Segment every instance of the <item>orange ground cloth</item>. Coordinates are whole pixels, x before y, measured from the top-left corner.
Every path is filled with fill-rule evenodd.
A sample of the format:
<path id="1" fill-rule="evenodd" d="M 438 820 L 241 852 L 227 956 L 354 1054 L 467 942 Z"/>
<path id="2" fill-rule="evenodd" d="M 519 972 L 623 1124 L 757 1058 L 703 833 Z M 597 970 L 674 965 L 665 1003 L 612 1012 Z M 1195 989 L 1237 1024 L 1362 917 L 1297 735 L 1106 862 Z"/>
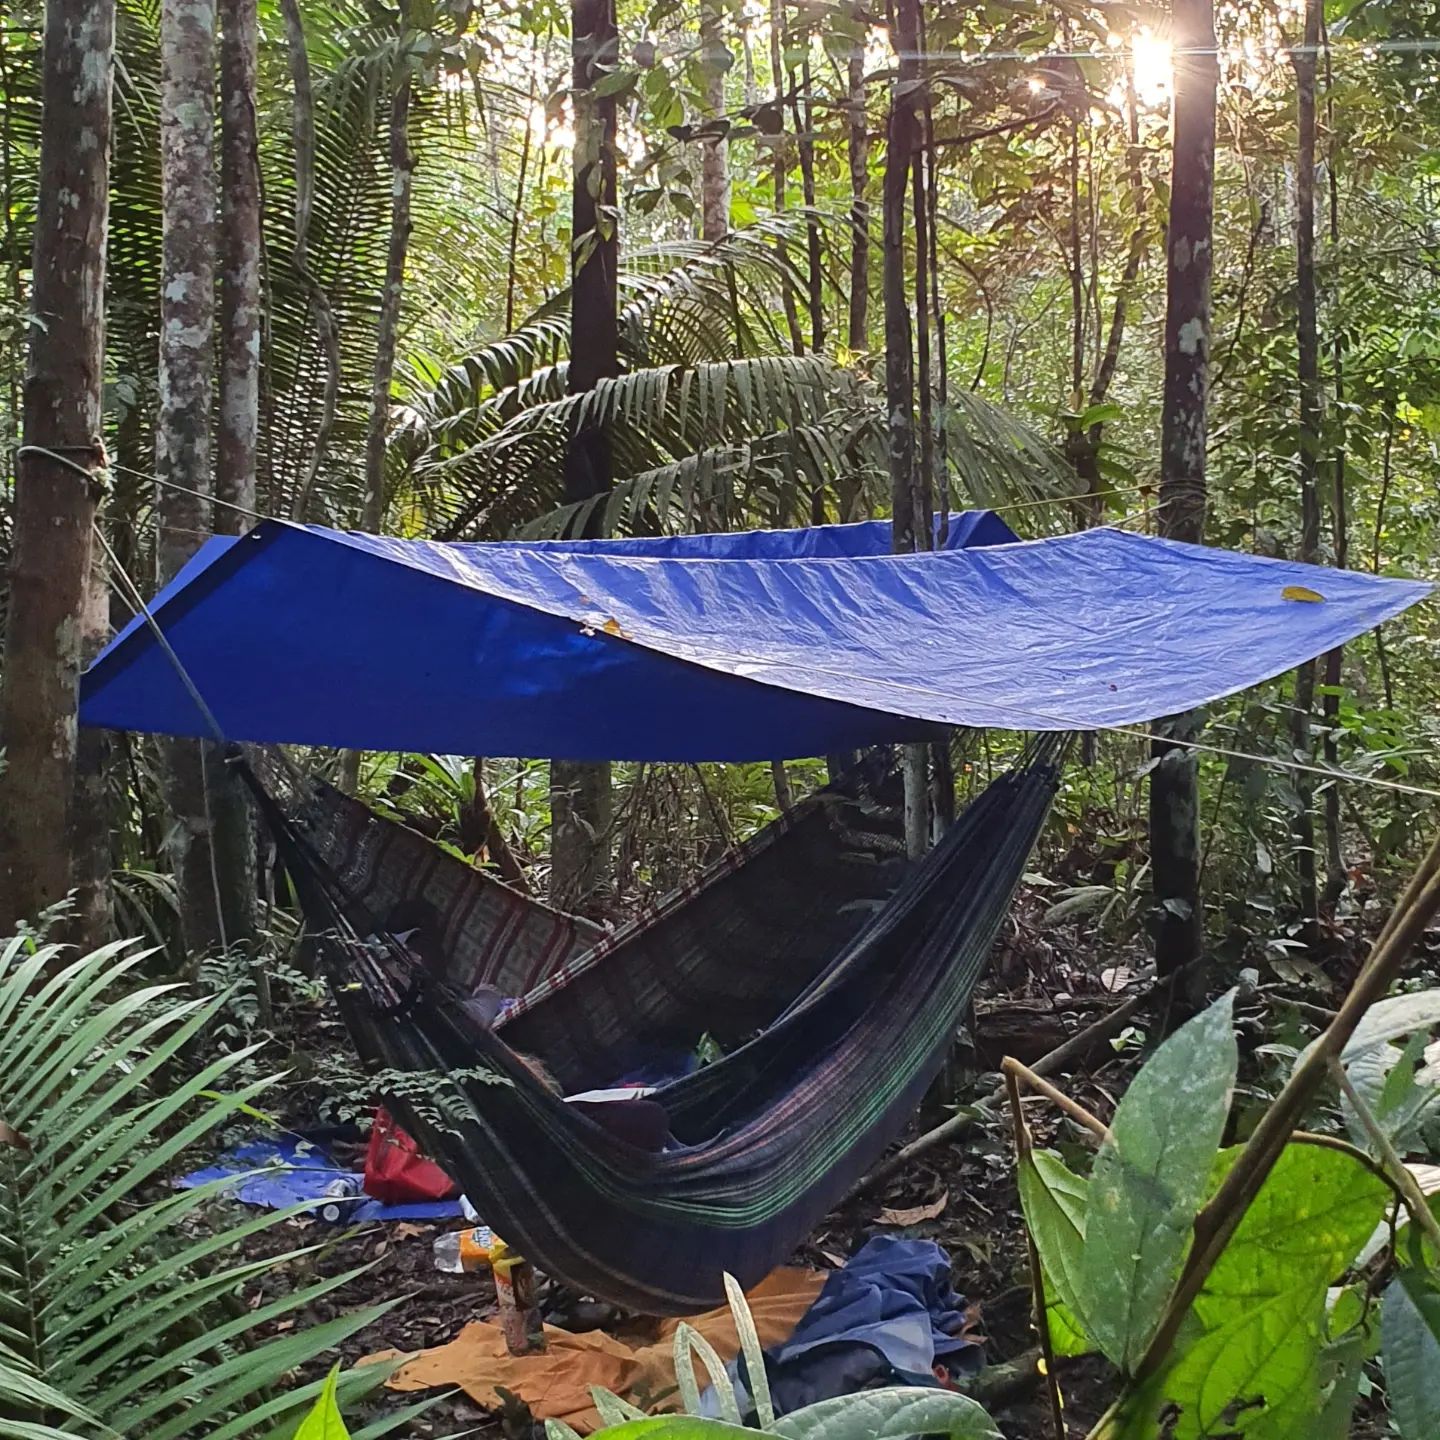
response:
<path id="1" fill-rule="evenodd" d="M 527 1401 L 536 1419 L 561 1419 L 585 1435 L 601 1424 L 590 1397 L 590 1387 L 598 1385 L 643 1408 L 674 1409 L 673 1336 L 679 1321 L 662 1321 L 657 1339 L 637 1349 L 601 1332 L 574 1334 L 547 1326 L 548 1352 L 516 1358 L 508 1354 L 499 1325 L 489 1321 L 468 1323 L 450 1343 L 418 1353 L 387 1381 L 389 1388 L 408 1391 L 457 1386 L 486 1410 L 500 1408 L 499 1386 Z M 769 1348 L 786 1340 L 822 1289 L 824 1274 L 802 1269 L 780 1269 L 749 1292 L 750 1305 L 762 1346 Z M 739 1352 L 738 1336 L 728 1306 L 688 1319 L 728 1364 Z M 365 1360 L 392 1359 L 402 1353 L 392 1350 L 369 1356 Z M 703 1390 L 709 1380 L 702 1367 L 697 1366 L 697 1381 Z"/>

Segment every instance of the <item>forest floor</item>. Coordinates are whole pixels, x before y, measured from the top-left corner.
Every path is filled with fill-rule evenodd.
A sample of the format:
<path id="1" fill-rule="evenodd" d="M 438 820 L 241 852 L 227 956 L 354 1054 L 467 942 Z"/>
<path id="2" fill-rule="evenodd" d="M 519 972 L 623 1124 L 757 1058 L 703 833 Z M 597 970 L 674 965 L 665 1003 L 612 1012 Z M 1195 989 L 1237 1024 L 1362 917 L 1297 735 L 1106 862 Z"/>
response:
<path id="1" fill-rule="evenodd" d="M 842 1263 L 876 1233 L 933 1238 L 951 1257 L 955 1287 L 978 1307 L 987 1360 L 979 1391 L 1007 1440 L 1053 1440 L 1048 1403 L 1032 1366 L 1019 1383 L 993 1388 L 1009 1362 L 1034 1351 L 1027 1253 L 1007 1118 L 998 1107 L 980 1114 L 965 1135 L 920 1155 L 879 1187 L 833 1212 L 801 1249 L 795 1261 L 827 1269 Z M 1032 1063 L 1097 1020 L 1146 983 L 1144 950 L 1138 945 L 1121 950 L 1096 941 L 1083 921 L 1050 930 L 1041 925 L 1042 897 L 1024 897 L 976 1002 L 975 1044 L 954 1091 L 962 1104 L 984 1095 L 1004 1054 Z M 494 1314 L 493 1288 L 484 1276 L 442 1274 L 432 1267 L 431 1240 L 455 1224 L 370 1226 L 337 1237 L 307 1259 L 266 1277 L 270 1293 L 311 1278 L 369 1265 L 361 1277 L 325 1297 L 295 1323 L 317 1322 L 363 1304 L 392 1302 L 392 1308 L 343 1347 L 346 1362 L 383 1349 L 414 1351 L 445 1343 L 468 1322 Z M 1286 1006 L 1284 991 L 1303 993 L 1302 1009 L 1333 1004 L 1354 974 L 1364 937 L 1341 930 L 1330 936 L 1330 956 L 1297 989 L 1272 975 L 1239 1006 L 1242 1051 L 1254 1051 L 1261 1039 L 1276 1040 L 1276 1006 Z M 1132 1029 L 1090 1048 L 1083 1061 L 1051 1079 L 1093 1113 L 1107 1120 L 1140 1062 L 1146 1029 L 1165 1023 L 1154 1007 L 1138 1012 Z M 1058 1362 L 1069 1432 L 1082 1437 L 1113 1395 L 1114 1371 L 1098 1357 Z M 457 1392 L 441 1399 L 406 1432 L 419 1438 L 471 1432 L 530 1440 L 524 1417 L 495 1418 Z M 1036 1144 L 1051 1146 L 1073 1163 L 1093 1145 L 1084 1131 L 1043 1100 L 1026 1106 Z M 271 1254 L 328 1237 L 329 1227 L 301 1220 L 270 1229 L 255 1240 Z M 1248 1061 L 1252 1073 L 1266 1063 L 1262 1052 Z M 416 1399 L 387 1393 L 382 1404 Z"/>

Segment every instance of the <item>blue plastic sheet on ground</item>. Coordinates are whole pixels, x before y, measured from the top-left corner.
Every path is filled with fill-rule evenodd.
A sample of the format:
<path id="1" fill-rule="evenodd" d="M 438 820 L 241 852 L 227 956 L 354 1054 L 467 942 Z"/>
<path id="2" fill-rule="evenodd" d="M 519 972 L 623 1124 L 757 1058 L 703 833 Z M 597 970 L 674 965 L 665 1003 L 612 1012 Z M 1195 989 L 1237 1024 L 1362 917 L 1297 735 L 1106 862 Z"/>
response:
<path id="1" fill-rule="evenodd" d="M 1132 724 L 1196 707 L 1275 676 L 1378 625 L 1428 594 L 1429 585 L 1180 544 L 1106 528 L 1031 542 L 987 543 L 978 530 L 960 547 L 899 557 L 877 552 L 881 531 L 867 526 L 667 541 L 477 545 L 394 539 L 266 521 L 241 540 L 208 546 L 155 603 L 156 619 L 222 731 L 229 739 L 387 750 L 599 760 L 755 760 L 820 754 L 933 735 L 948 725 L 1071 731 Z M 83 680 L 81 720 L 93 726 L 182 735 L 208 735 L 208 722 L 148 627 L 135 623 L 102 653 Z"/>
<path id="2" fill-rule="evenodd" d="M 315 1204 L 317 1217 L 321 1203 L 330 1197 L 330 1187 L 343 1183 L 359 1196 L 362 1175 L 338 1166 L 323 1148 L 295 1135 L 250 1140 L 235 1147 L 213 1164 L 191 1172 L 175 1181 L 176 1188 L 193 1188 L 233 1176 L 237 1177 L 228 1194 L 239 1202 L 263 1208 L 282 1209 L 299 1204 Z M 441 1220 L 462 1217 L 463 1211 L 459 1200 L 390 1205 L 362 1195 L 355 1202 L 343 1201 L 340 1218 L 348 1223 L 360 1221 Z"/>

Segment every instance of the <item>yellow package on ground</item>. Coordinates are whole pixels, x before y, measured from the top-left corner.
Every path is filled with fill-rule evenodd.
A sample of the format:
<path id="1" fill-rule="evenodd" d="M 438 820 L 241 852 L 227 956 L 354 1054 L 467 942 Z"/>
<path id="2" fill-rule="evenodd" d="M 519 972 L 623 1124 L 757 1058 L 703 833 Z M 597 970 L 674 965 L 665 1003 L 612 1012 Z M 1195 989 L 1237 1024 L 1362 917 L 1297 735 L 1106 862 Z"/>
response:
<path id="1" fill-rule="evenodd" d="M 408 1391 L 457 1386 L 486 1410 L 501 1406 L 500 1387 L 525 1400 L 536 1419 L 561 1419 L 585 1435 L 601 1424 L 590 1395 L 591 1386 L 601 1386 L 644 1408 L 676 1409 L 673 1340 L 678 1320 L 663 1321 L 656 1340 L 636 1348 L 601 1332 L 573 1334 L 546 1325 L 547 1352 L 519 1357 L 509 1355 L 499 1325 L 489 1321 L 468 1323 L 450 1343 L 421 1352 L 386 1382 L 391 1389 Z M 787 1339 L 819 1293 L 825 1280 L 823 1273 L 800 1269 L 779 1269 L 749 1292 L 748 1298 L 762 1347 L 769 1349 Z M 727 1363 L 739 1353 L 739 1342 L 732 1314 L 726 1306 L 688 1319 Z M 391 1359 L 402 1352 L 388 1351 L 369 1356 L 367 1360 Z M 697 1365 L 697 1381 L 703 1389 L 709 1376 Z"/>

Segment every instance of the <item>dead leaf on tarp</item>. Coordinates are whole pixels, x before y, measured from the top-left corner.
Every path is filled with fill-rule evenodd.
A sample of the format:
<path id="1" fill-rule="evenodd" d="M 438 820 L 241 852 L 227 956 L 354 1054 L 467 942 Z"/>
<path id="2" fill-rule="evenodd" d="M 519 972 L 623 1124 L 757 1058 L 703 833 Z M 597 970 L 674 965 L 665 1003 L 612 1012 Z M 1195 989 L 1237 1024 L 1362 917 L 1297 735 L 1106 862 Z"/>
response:
<path id="1" fill-rule="evenodd" d="M 1324 596 L 1318 592 L 1308 587 L 1297 585 L 1288 585 L 1282 588 L 1282 599 L 1311 603 L 1320 603 L 1324 601 Z"/>
<path id="2" fill-rule="evenodd" d="M 1407 1164 L 1406 1167 L 1416 1181 L 1422 1193 L 1428 1195 L 1440 1193 L 1440 1166 L 1429 1164 Z"/>
<path id="3" fill-rule="evenodd" d="M 945 1210 L 948 1204 L 949 1193 L 947 1189 L 935 1201 L 923 1206 L 907 1208 L 883 1208 L 877 1218 L 878 1223 L 902 1228 L 938 1218 Z"/>

